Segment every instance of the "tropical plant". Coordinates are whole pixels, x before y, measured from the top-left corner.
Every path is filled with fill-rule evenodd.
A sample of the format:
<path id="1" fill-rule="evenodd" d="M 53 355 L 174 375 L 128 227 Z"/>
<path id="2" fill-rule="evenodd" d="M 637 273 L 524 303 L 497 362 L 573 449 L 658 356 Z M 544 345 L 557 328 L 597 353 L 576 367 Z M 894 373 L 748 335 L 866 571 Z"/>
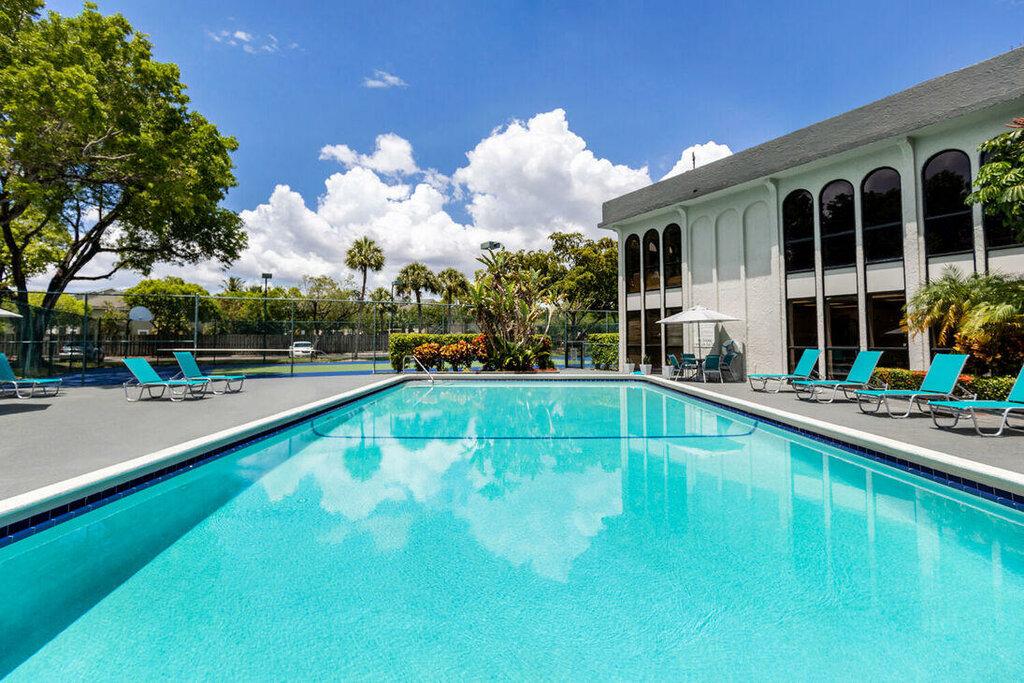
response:
<path id="1" fill-rule="evenodd" d="M 219 205 L 235 182 L 230 154 L 238 145 L 191 108 L 176 65 L 154 61 L 150 41 L 119 14 L 103 15 L 89 2 L 78 16 L 40 15 L 41 2 L 0 2 L 0 235 L 4 244 L 4 277 L 15 290 L 15 301 L 26 314 L 28 278 L 42 266 L 49 275 L 41 305 L 43 315 L 35 316 L 30 334 L 39 339 L 61 293 L 75 281 L 104 279 L 123 268 L 148 273 L 156 262 L 191 263 L 211 259 L 230 264 L 247 244 L 240 217 Z M 83 271 L 99 257 L 111 259 L 108 272 L 86 276 Z"/>
<path id="2" fill-rule="evenodd" d="M 236 276 L 229 276 L 221 282 L 222 292 L 225 293 L 238 293 L 244 291 L 246 287 L 245 281 L 241 278 Z"/>
<path id="3" fill-rule="evenodd" d="M 518 266 L 506 251 L 488 252 L 477 260 L 485 267 L 477 273 L 477 279 L 470 287 L 468 296 L 481 332 L 486 336 L 489 347 L 488 369 L 521 371 L 532 369 L 542 348 L 535 334 L 537 327 L 542 325 L 545 336 L 550 325 L 552 308 L 546 301 L 547 293 L 539 271 Z"/>
<path id="4" fill-rule="evenodd" d="M 469 288 L 469 281 L 463 273 L 454 268 L 449 267 L 442 270 L 437 274 L 438 292 L 441 296 L 441 300 L 445 305 L 445 330 L 450 329 L 451 319 L 451 306 L 466 296 Z"/>
<path id="5" fill-rule="evenodd" d="M 365 300 L 366 294 L 366 287 L 368 271 L 380 272 L 383 268 L 385 263 L 385 254 L 379 245 L 369 237 L 364 236 L 356 239 L 346 252 L 345 261 L 346 267 L 361 272 L 361 285 L 359 297 L 361 301 Z"/>
<path id="6" fill-rule="evenodd" d="M 932 330 L 940 346 L 951 346 L 960 352 L 969 354 L 993 373 L 1015 372 L 1024 360 L 1024 279 L 1012 277 L 1002 274 L 973 274 L 965 276 L 950 266 L 943 272 L 942 276 L 921 288 L 908 302 L 906 309 L 906 323 L 909 329 L 921 333 Z"/>
<path id="7" fill-rule="evenodd" d="M 1024 117 L 1017 117 L 1009 125 L 1010 130 L 987 141 L 978 148 L 984 153 L 985 162 L 979 170 L 975 183 L 975 190 L 966 198 L 969 203 L 981 203 L 986 213 L 1001 217 L 1005 227 L 1013 231 L 1019 241 L 1024 241 Z"/>
<path id="8" fill-rule="evenodd" d="M 477 355 L 474 344 L 463 340 L 459 340 L 453 343 L 444 345 L 440 347 L 440 358 L 443 362 L 448 363 L 452 370 L 457 371 L 471 366 Z"/>
<path id="9" fill-rule="evenodd" d="M 414 262 L 407 265 L 400 270 L 395 281 L 396 291 L 400 294 L 414 296 L 417 310 L 418 330 L 422 331 L 422 304 L 421 297 L 424 292 L 436 294 L 439 288 L 436 275 L 425 265 L 419 262 Z"/>
<path id="10" fill-rule="evenodd" d="M 426 342 L 414 348 L 412 354 L 422 367 L 427 368 L 438 367 L 441 360 L 441 349 L 443 348 L 438 342 Z"/>

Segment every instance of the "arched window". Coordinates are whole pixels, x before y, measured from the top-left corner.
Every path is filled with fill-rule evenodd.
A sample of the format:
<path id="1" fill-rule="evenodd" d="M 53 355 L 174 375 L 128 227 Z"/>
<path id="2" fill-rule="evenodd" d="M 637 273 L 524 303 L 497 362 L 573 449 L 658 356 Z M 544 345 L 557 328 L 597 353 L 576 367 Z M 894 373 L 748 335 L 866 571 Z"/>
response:
<path id="1" fill-rule="evenodd" d="M 971 188 L 971 171 L 969 158 L 964 152 L 957 150 L 946 150 L 928 159 L 922 170 L 923 190 L 924 230 L 927 256 L 932 256 L 968 252 L 973 250 L 973 224 L 972 209 L 964 202 Z"/>
<path id="2" fill-rule="evenodd" d="M 994 249 L 1021 246 L 1022 242 L 1013 229 L 1006 225 L 1001 215 L 993 214 L 983 211 L 983 227 L 986 249 Z M 979 166 L 984 166 L 988 160 L 988 152 L 982 152 Z"/>
<path id="3" fill-rule="evenodd" d="M 866 176 L 862 184 L 861 193 L 861 207 L 863 231 L 863 245 L 866 264 L 903 259 L 903 238 L 901 180 L 899 173 L 892 168 L 884 167 L 873 171 Z"/>
<path id="4" fill-rule="evenodd" d="M 625 246 L 625 265 L 626 287 L 627 293 L 639 293 L 641 289 L 640 241 L 636 235 L 631 235 L 626 239 Z"/>
<path id="5" fill-rule="evenodd" d="M 820 219 L 822 260 L 824 268 L 844 267 L 854 265 L 855 261 L 855 216 L 852 184 L 845 180 L 835 180 L 826 185 L 821 191 L 820 200 Z"/>
<path id="6" fill-rule="evenodd" d="M 681 287 L 682 283 L 681 255 L 681 228 L 676 224 L 670 224 L 665 229 L 663 233 L 664 264 L 665 288 Z"/>
<path id="7" fill-rule="evenodd" d="M 783 232 L 786 270 L 791 273 L 814 270 L 814 236 L 813 199 L 811 194 L 805 190 L 797 190 L 792 192 L 784 199 L 782 211 L 783 219 Z"/>
<path id="8" fill-rule="evenodd" d="M 654 290 L 660 288 L 660 242 L 657 230 L 651 229 L 645 234 L 643 242 L 643 261 L 644 287 L 646 291 Z"/>

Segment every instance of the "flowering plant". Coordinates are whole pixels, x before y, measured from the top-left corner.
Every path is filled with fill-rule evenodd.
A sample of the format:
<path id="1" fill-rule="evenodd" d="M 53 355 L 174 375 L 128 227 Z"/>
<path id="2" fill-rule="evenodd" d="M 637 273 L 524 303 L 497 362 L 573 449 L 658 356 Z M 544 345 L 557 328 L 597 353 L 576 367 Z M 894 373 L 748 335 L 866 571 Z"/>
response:
<path id="1" fill-rule="evenodd" d="M 419 345 L 413 349 L 413 355 L 420 364 L 426 368 L 439 366 L 441 359 L 441 345 L 435 342 L 429 342 Z"/>
<path id="2" fill-rule="evenodd" d="M 473 345 L 463 340 L 460 340 L 454 343 L 442 346 L 439 351 L 440 359 L 450 365 L 453 371 L 457 371 L 463 368 L 468 368 L 472 363 L 476 356 L 476 351 Z"/>

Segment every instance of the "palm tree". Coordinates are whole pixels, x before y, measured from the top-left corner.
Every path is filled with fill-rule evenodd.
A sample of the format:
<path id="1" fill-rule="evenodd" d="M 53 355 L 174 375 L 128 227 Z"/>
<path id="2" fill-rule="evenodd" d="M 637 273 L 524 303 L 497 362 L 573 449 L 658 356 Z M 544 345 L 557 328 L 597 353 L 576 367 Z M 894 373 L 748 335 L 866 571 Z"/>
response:
<path id="1" fill-rule="evenodd" d="M 447 304 L 446 312 L 446 333 L 450 327 L 451 313 L 451 305 L 468 294 L 469 288 L 469 282 L 465 275 L 456 269 L 450 267 L 442 270 L 437 274 L 438 292 L 443 303 Z"/>
<path id="2" fill-rule="evenodd" d="M 1011 277 L 1001 274 L 972 274 L 966 277 L 953 267 L 947 267 L 941 277 L 928 283 L 912 296 L 906 305 L 906 322 L 909 329 L 921 333 L 933 331 L 939 346 L 951 346 L 961 352 L 970 354 L 994 373 L 1019 369 L 1024 352 L 1024 279 Z"/>
<path id="3" fill-rule="evenodd" d="M 439 288 L 437 277 L 427 266 L 419 262 L 414 262 L 407 265 L 400 270 L 395 281 L 396 291 L 400 294 L 408 294 L 414 296 L 417 307 L 418 329 L 422 332 L 422 316 L 421 297 L 423 292 L 437 293 Z"/>
<path id="4" fill-rule="evenodd" d="M 356 239 L 346 252 L 345 261 L 346 267 L 360 272 L 362 277 L 360 296 L 361 301 L 365 300 L 367 276 L 369 270 L 377 272 L 383 269 L 385 262 L 385 255 L 380 246 L 370 238 L 365 236 Z"/>
<path id="5" fill-rule="evenodd" d="M 228 293 L 239 293 L 244 291 L 245 283 L 242 278 L 234 276 L 230 276 L 221 282 L 223 292 Z"/>

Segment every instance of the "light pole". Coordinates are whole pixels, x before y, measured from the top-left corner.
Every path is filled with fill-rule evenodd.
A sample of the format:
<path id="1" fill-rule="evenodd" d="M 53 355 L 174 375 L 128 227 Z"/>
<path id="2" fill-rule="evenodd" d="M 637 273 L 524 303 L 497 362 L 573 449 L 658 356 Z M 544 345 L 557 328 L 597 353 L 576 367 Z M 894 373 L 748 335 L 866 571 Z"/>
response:
<path id="1" fill-rule="evenodd" d="M 483 251 L 495 251 L 500 250 L 504 248 L 502 243 L 495 241 L 488 241 L 481 243 L 480 248 Z"/>
<path id="2" fill-rule="evenodd" d="M 267 323 L 268 313 L 267 300 L 269 288 L 269 280 L 273 278 L 273 274 L 265 271 L 261 276 L 264 281 L 263 314 L 263 333 L 262 337 L 263 355 L 263 362 L 266 363 L 267 333 Z"/>

